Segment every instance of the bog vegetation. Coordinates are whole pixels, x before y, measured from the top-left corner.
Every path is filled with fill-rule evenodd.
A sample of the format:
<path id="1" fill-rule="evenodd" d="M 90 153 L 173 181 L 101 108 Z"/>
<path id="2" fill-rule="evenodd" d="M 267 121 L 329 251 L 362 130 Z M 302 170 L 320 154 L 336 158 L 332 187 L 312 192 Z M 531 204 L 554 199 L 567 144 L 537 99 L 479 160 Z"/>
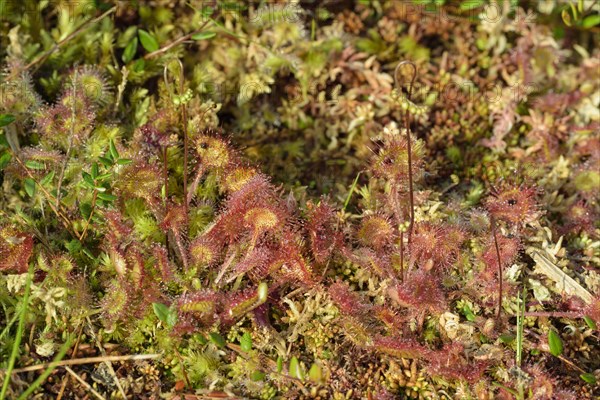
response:
<path id="1" fill-rule="evenodd" d="M 286 2 L 282 1 L 20 2 L 0 0 L 0 185 L 0 399 L 54 398 L 207 399 L 215 398 L 366 399 L 591 399 L 599 395 L 600 253 L 600 94 L 599 5 L 592 1 L 535 2 L 464 0 Z"/>

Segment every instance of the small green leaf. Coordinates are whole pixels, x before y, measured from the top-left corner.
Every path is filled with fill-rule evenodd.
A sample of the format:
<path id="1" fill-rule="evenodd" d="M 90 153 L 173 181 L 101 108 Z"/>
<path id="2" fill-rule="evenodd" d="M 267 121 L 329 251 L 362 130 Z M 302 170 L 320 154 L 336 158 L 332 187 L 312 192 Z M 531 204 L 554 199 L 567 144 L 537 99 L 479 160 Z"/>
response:
<path id="1" fill-rule="evenodd" d="M 160 303 L 153 303 L 153 309 L 155 314 L 161 322 L 162 322 L 166 323 L 168 319 L 169 315 L 170 312 L 169 307 L 164 304 Z"/>
<path id="2" fill-rule="evenodd" d="M 34 180 L 30 178 L 26 178 L 24 181 L 24 187 L 26 192 L 30 197 L 34 197 L 36 192 L 36 184 Z"/>
<path id="3" fill-rule="evenodd" d="M 550 351 L 551 354 L 557 357 L 561 355 L 563 351 L 563 345 L 562 341 L 560 337 L 554 330 L 550 330 L 548 334 L 548 340 Z"/>
<path id="4" fill-rule="evenodd" d="M 190 37 L 194 40 L 205 40 L 210 39 L 216 36 L 216 33 L 212 31 L 208 31 L 204 32 L 201 32 L 193 35 Z"/>
<path id="5" fill-rule="evenodd" d="M 151 34 L 144 30 L 140 30 L 138 31 L 139 39 L 140 41 L 145 50 L 149 52 L 153 52 L 159 49 L 159 45 L 156 39 Z"/>
<path id="6" fill-rule="evenodd" d="M 111 194 L 105 193 L 97 193 L 97 197 L 102 200 L 106 201 L 111 202 L 117 199 L 117 196 Z M 100 188 L 96 188 L 97 190 Z M 102 189 L 104 189 L 103 187 Z"/>
<path id="7" fill-rule="evenodd" d="M 118 159 L 117 162 L 118 165 L 127 165 L 132 163 L 134 161 L 130 159 Z"/>
<path id="8" fill-rule="evenodd" d="M 99 157 L 99 160 L 104 166 L 108 168 L 114 165 L 114 161 L 109 158 L 105 157 Z"/>
<path id="9" fill-rule="evenodd" d="M 472 311 L 468 305 L 464 305 L 463 310 L 462 310 L 467 320 L 473 322 L 475 319 L 476 318 Z"/>
<path id="10" fill-rule="evenodd" d="M 207 338 L 203 335 L 199 333 L 195 335 L 194 336 L 195 340 L 197 340 L 200 345 L 204 345 L 208 343 L 208 342 Z"/>
<path id="11" fill-rule="evenodd" d="M 50 183 L 53 179 L 55 175 L 55 171 L 51 171 L 41 180 L 40 184 L 42 185 L 46 185 Z"/>
<path id="12" fill-rule="evenodd" d="M 209 336 L 210 341 L 212 342 L 220 348 L 222 348 L 226 346 L 226 342 L 224 338 L 219 334 L 215 332 L 211 332 Z"/>
<path id="13" fill-rule="evenodd" d="M 24 163 L 27 168 L 38 170 L 42 170 L 46 168 L 45 164 L 41 162 L 33 160 L 30 160 Z"/>
<path id="14" fill-rule="evenodd" d="M 82 216 L 86 219 L 88 219 L 89 218 L 92 211 L 92 208 L 90 203 L 88 202 L 81 202 L 79 206 L 79 209 Z"/>
<path id="15" fill-rule="evenodd" d="M 261 381 L 264 379 L 265 375 L 266 374 L 262 372 L 257 370 L 252 373 L 250 377 L 252 381 L 256 382 Z"/>
<path id="16" fill-rule="evenodd" d="M 586 17 L 585 17 L 582 23 L 582 27 L 586 29 L 589 29 L 594 27 L 600 24 L 600 14 L 593 14 Z"/>
<path id="17" fill-rule="evenodd" d="M 283 371 L 283 358 L 280 356 L 278 356 L 277 361 L 277 372 L 280 373 Z"/>
<path id="18" fill-rule="evenodd" d="M 248 352 L 252 350 L 252 337 L 249 332 L 245 332 L 240 341 L 241 348 L 243 351 Z"/>
<path id="19" fill-rule="evenodd" d="M 0 114 L 0 128 L 6 126 L 15 121 L 16 118 L 12 115 L 8 114 Z"/>
<path id="20" fill-rule="evenodd" d="M 95 260 L 95 258 L 93 254 L 86 248 L 84 248 L 86 247 L 82 248 L 82 252 L 90 258 L 90 259 Z"/>
<path id="21" fill-rule="evenodd" d="M 309 371 L 308 375 L 310 380 L 315 383 L 319 383 L 323 382 L 323 373 L 321 367 L 317 364 L 313 363 Z"/>
<path id="22" fill-rule="evenodd" d="M 93 189 L 95 189 L 95 185 L 94 184 L 90 184 L 88 181 L 84 180 L 82 181 L 82 185 L 88 188 L 89 189 L 95 190 Z"/>
<path id="23" fill-rule="evenodd" d="M 580 375 L 580 378 L 589 384 L 594 385 L 596 384 L 597 380 L 594 374 L 590 373 L 585 373 Z"/>
<path id="24" fill-rule="evenodd" d="M 119 154 L 115 144 L 113 140 L 111 140 L 109 144 L 109 150 L 111 157 L 112 155 L 113 160 L 115 160 L 119 159 Z"/>
<path id="25" fill-rule="evenodd" d="M 85 182 L 93 187 L 95 187 L 95 182 L 91 175 L 88 173 L 84 171 L 82 172 L 82 176 Z"/>
<path id="26" fill-rule="evenodd" d="M 97 175 L 99 176 L 95 177 L 96 181 L 103 181 L 107 179 L 112 177 L 114 175 L 111 173 L 105 173 L 107 174 Z"/>
<path id="27" fill-rule="evenodd" d="M 11 154 L 7 152 L 6 152 L 0 156 L 0 170 L 4 169 L 11 159 Z"/>
<path id="28" fill-rule="evenodd" d="M 588 326 L 591 329 L 595 330 L 597 329 L 597 325 L 594 320 L 589 317 L 590 316 L 584 316 L 584 318 L 583 318 L 585 322 Z"/>
<path id="29" fill-rule="evenodd" d="M 124 63 L 128 63 L 132 60 L 135 55 L 137 51 L 138 45 L 138 39 L 137 37 L 133 37 L 133 38 L 127 45 L 122 55 L 122 60 Z"/>
<path id="30" fill-rule="evenodd" d="M 467 1 L 463 1 L 460 5 L 460 9 L 464 11 L 472 10 L 480 7 L 484 5 L 485 4 L 485 0 L 465 0 Z"/>
<path id="31" fill-rule="evenodd" d="M 294 355 L 291 360 L 289 366 L 289 375 L 292 377 L 302 380 L 304 379 L 304 371 L 303 371 L 300 363 L 296 357 Z"/>
<path id="32" fill-rule="evenodd" d="M 141 58 L 137 60 L 136 60 L 133 66 L 133 70 L 136 72 L 143 72 L 145 68 L 145 60 Z"/>
<path id="33" fill-rule="evenodd" d="M 567 9 L 564 9 L 561 14 L 562 19 L 566 26 L 571 27 L 572 25 L 572 19 L 571 15 L 568 11 Z"/>
<path id="34" fill-rule="evenodd" d="M 573 17 L 575 20 L 579 20 L 578 12 L 575 4 L 573 3 L 569 3 L 569 5 L 570 5 Z"/>
<path id="35" fill-rule="evenodd" d="M 92 164 L 91 173 L 92 178 L 96 179 L 98 177 L 99 173 L 99 167 L 97 163 L 95 162 Z"/>
<path id="36" fill-rule="evenodd" d="M 67 250 L 68 250 L 71 255 L 73 255 L 80 251 L 83 247 L 80 241 L 76 239 L 74 239 L 69 242 L 64 244 Z"/>
<path id="37" fill-rule="evenodd" d="M 515 337 L 514 335 L 506 334 L 502 334 L 499 338 L 503 343 L 508 344 L 512 343 L 515 339 Z"/>

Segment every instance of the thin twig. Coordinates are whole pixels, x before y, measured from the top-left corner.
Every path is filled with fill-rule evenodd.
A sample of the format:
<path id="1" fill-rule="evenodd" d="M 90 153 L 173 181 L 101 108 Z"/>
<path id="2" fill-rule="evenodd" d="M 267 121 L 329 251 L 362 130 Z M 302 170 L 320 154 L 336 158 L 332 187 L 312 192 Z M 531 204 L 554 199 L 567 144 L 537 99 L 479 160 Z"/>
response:
<path id="1" fill-rule="evenodd" d="M 204 175 L 205 170 L 202 164 L 200 164 L 191 185 L 189 190 L 187 193 L 187 197 L 186 202 L 189 206 L 199 185 L 201 179 Z"/>
<path id="2" fill-rule="evenodd" d="M 102 400 L 107 400 L 103 396 L 94 389 L 83 379 L 76 373 L 70 368 L 68 366 L 64 366 L 64 369 L 72 376 L 78 381 L 89 391 L 93 394 L 99 399 Z"/>
<path id="3" fill-rule="evenodd" d="M 45 369 L 50 366 L 60 367 L 64 366 L 73 365 L 90 364 L 108 361 L 114 362 L 123 361 L 136 361 L 161 358 L 162 354 L 137 354 L 133 355 L 113 356 L 92 357 L 60 361 L 55 363 L 51 362 L 39 364 L 12 370 L 12 374 L 41 370 Z M 5 373 L 5 370 L 1 371 Z"/>
<path id="4" fill-rule="evenodd" d="M 118 378 L 111 362 L 109 361 L 104 361 L 105 365 L 107 366 L 120 393 L 124 400 L 127 396 Z M 88 326 L 92 335 L 92 337 L 96 344 L 102 355 L 102 356 L 106 356 L 106 351 L 102 345 L 96 334 L 89 316 L 87 316 L 86 321 L 88 322 Z"/>
<path id="5" fill-rule="evenodd" d="M 173 347 L 178 358 L 183 376 L 184 376 L 185 381 L 188 388 L 192 388 L 192 386 L 187 373 L 184 366 L 183 358 L 179 352 L 176 347 Z"/>
<path id="6" fill-rule="evenodd" d="M 396 182 L 393 182 L 391 190 L 393 191 L 392 195 L 394 211 L 394 215 L 396 220 L 396 228 L 399 239 L 400 245 L 400 280 L 403 281 L 404 279 L 404 237 L 402 227 L 401 228 L 402 222 L 400 204 L 398 193 L 399 188 L 397 186 Z"/>
<path id="7" fill-rule="evenodd" d="M 568 318 L 575 319 L 581 317 L 581 313 L 574 311 L 568 312 L 570 311 L 564 312 L 554 311 L 548 312 L 541 311 L 537 312 L 525 312 L 524 315 L 528 317 L 538 317 L 561 318 Z"/>
<path id="8" fill-rule="evenodd" d="M 38 63 L 42 62 L 46 59 L 53 53 L 58 50 L 80 34 L 89 26 L 101 20 L 112 13 L 116 11 L 116 6 L 114 6 L 99 16 L 88 20 L 81 25 L 65 38 L 55 44 L 53 47 L 41 54 L 28 64 L 25 67 L 17 69 L 10 74 L 7 80 L 9 80 L 21 73 L 29 69 Z"/>
<path id="9" fill-rule="evenodd" d="M 194 35 L 203 31 L 203 30 L 210 21 L 211 20 L 207 20 L 196 30 L 179 38 L 159 49 L 153 52 L 149 53 L 144 56 L 144 59 L 147 60 L 155 57 L 166 52 L 172 48 L 191 38 Z"/>
<path id="10" fill-rule="evenodd" d="M 82 334 L 83 330 L 83 324 L 80 324 L 79 331 L 76 342 L 74 346 L 73 351 L 71 355 L 71 359 L 73 359 L 76 355 L 79 347 Z M 61 400 L 63 396 L 64 392 L 69 381 L 69 376 L 65 376 L 62 381 L 62 382 L 58 395 L 57 394 L 56 400 Z"/>
<path id="11" fill-rule="evenodd" d="M 560 355 L 558 357 L 559 359 L 573 368 L 577 370 L 581 373 L 586 373 L 586 371 L 581 368 L 573 362 L 564 356 Z"/>
<path id="12" fill-rule="evenodd" d="M 167 146 L 164 146 L 162 150 L 163 156 L 163 172 L 164 194 L 164 200 L 165 214 L 168 214 L 168 209 L 169 205 L 168 200 L 168 159 Z M 169 242 L 168 233 L 165 236 L 165 248 L 168 249 L 169 247 Z"/>
<path id="13" fill-rule="evenodd" d="M 413 72 L 408 91 L 407 99 L 408 101 L 405 114 L 405 126 L 407 141 L 408 162 L 409 188 L 410 218 L 410 223 L 408 229 L 408 244 L 410 249 L 414 220 L 414 200 L 413 185 L 412 162 L 411 138 L 410 129 L 410 119 L 411 115 L 410 110 L 410 104 L 415 81 L 417 76 L 417 68 L 415 63 L 411 61 L 406 60 L 398 63 L 394 73 L 395 84 L 400 92 L 400 89 L 398 79 L 398 73 L 403 65 L 408 65 L 413 68 Z"/>

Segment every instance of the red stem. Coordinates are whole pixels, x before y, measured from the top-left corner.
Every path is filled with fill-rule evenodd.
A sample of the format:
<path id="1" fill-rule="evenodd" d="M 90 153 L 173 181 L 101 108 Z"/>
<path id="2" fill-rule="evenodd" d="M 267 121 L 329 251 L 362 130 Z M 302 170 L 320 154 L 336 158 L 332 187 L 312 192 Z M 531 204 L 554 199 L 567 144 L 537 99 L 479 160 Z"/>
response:
<path id="1" fill-rule="evenodd" d="M 165 206 L 165 214 L 169 213 L 168 212 L 168 163 L 167 152 L 167 148 L 166 145 L 163 149 L 163 178 L 165 190 L 165 198 L 164 202 Z M 165 237 L 165 245 L 168 252 L 168 246 L 169 242 L 168 238 L 168 234 L 166 234 Z"/>
<path id="2" fill-rule="evenodd" d="M 408 230 L 408 242 L 409 250 L 412 240 L 412 234 L 414 222 L 414 201 L 413 184 L 411 139 L 410 128 L 410 105 L 414 84 L 417 74 L 417 66 L 411 61 L 403 61 L 398 64 L 394 74 L 396 87 L 398 84 L 398 72 L 403 65 L 410 65 L 413 69 L 413 73 L 410 84 L 408 88 L 408 93 L 407 98 L 408 102 L 405 114 L 405 126 L 407 141 L 408 160 L 409 190 L 410 216 L 410 220 Z"/>
<path id="3" fill-rule="evenodd" d="M 497 318 L 499 318 L 501 314 L 502 307 L 503 293 L 503 273 L 502 269 L 500 251 L 497 239 L 496 232 L 496 226 L 494 216 L 491 216 L 491 229 L 494 241 L 498 265 L 498 277 L 499 283 L 498 287 L 499 295 L 497 315 Z"/>

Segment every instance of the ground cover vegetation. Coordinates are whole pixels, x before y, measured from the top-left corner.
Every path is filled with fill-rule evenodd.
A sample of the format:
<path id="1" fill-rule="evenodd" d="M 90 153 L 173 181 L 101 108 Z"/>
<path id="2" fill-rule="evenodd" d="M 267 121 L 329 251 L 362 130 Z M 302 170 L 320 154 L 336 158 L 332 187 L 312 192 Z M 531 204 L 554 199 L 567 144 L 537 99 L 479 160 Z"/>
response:
<path id="1" fill-rule="evenodd" d="M 599 4 L 593 1 L 410 0 L 404 1 L 18 1 L 0 1 L 0 399 L 186 399 L 245 398 L 270 399 L 592 399 L 600 395 L 600 225 L 600 95 Z"/>

